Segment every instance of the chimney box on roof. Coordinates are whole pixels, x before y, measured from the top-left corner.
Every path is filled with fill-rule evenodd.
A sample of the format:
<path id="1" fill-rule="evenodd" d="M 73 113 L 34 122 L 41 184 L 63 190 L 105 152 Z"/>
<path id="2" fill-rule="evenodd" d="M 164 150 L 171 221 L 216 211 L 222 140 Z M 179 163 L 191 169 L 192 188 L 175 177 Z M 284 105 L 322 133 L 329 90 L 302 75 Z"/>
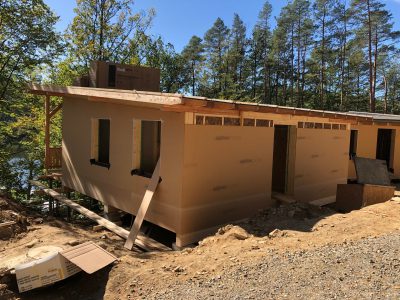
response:
<path id="1" fill-rule="evenodd" d="M 136 66 L 132 65 L 98 61 L 92 61 L 90 67 L 88 85 L 90 87 L 102 88 L 119 89 L 145 91 L 160 92 L 160 70 L 155 68 Z"/>

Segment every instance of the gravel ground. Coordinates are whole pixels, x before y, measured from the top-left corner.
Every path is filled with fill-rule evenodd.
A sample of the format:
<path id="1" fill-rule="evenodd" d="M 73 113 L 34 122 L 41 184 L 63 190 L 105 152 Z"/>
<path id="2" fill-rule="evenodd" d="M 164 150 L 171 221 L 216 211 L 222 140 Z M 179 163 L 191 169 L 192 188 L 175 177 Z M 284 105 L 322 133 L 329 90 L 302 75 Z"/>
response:
<path id="1" fill-rule="evenodd" d="M 400 236 L 397 232 L 385 236 L 366 238 L 358 241 L 295 252 L 286 252 L 280 253 L 274 250 L 267 250 L 260 260 L 246 265 L 239 263 L 235 266 L 226 267 L 220 275 L 205 281 L 201 276 L 190 279 L 184 283 L 177 281 L 164 290 L 155 291 L 146 297 L 150 299 L 293 299 L 400 299 Z"/>

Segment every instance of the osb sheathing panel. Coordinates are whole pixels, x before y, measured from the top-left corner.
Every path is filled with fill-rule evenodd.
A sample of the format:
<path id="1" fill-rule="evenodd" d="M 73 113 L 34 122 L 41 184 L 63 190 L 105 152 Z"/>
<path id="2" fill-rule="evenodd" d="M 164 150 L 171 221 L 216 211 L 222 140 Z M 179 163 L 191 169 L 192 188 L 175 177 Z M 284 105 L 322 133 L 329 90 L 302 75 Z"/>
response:
<path id="1" fill-rule="evenodd" d="M 271 184 L 274 128 L 261 127 L 211 126 L 205 126 L 185 125 L 185 145 L 183 179 L 183 190 L 181 208 L 181 230 L 178 234 L 177 239 L 178 244 L 186 244 L 192 242 L 201 237 L 198 232 L 206 232 L 206 229 L 228 222 L 248 217 L 255 213 L 258 209 L 269 207 L 275 203 L 271 199 Z"/>
<path id="2" fill-rule="evenodd" d="M 377 139 L 378 129 L 395 129 L 395 139 L 393 161 L 394 176 L 400 177 L 400 127 L 396 126 L 370 125 L 352 125 L 350 129 L 358 130 L 357 149 L 357 156 L 375 159 L 376 155 Z M 355 173 L 349 172 L 349 178 L 355 177 Z"/>
<path id="3" fill-rule="evenodd" d="M 184 113 L 172 113 L 155 110 L 110 104 L 91 102 L 74 98 L 66 98 L 63 105 L 63 184 L 75 190 L 132 214 L 136 214 L 150 179 L 130 174 L 133 167 L 133 119 L 162 120 L 161 147 L 161 164 L 160 175 L 163 180 L 158 188 L 145 219 L 175 232 L 179 221 L 178 207 L 182 189 L 182 181 Z M 91 152 L 91 119 L 103 118 L 110 119 L 110 169 L 90 164 Z"/>
<path id="4" fill-rule="evenodd" d="M 306 202 L 328 198 L 335 199 L 337 184 L 346 183 L 348 172 L 348 154 L 350 131 L 346 130 L 305 129 L 297 128 L 296 156 L 294 186 L 294 198 L 299 201 Z"/>

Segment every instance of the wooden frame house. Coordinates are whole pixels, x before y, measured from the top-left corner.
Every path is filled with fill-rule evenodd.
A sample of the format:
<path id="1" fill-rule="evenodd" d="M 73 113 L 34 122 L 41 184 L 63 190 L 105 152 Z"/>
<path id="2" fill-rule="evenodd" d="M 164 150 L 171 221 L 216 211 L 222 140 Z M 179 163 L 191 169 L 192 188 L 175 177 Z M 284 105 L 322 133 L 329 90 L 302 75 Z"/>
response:
<path id="1" fill-rule="evenodd" d="M 373 117 L 349 113 L 340 113 L 192 97 L 154 92 L 145 92 L 87 87 L 65 87 L 32 85 L 30 89 L 33 94 L 63 97 L 62 184 L 67 187 L 92 197 L 111 207 L 136 215 L 154 170 L 159 160 L 159 173 L 161 178 L 145 219 L 176 234 L 176 245 L 183 246 L 195 242 L 213 232 L 223 224 L 249 217 L 259 210 L 273 206 L 276 202 L 275 194 L 305 202 L 320 204 L 335 202 L 337 184 L 346 183 L 349 175 L 349 145 L 351 128 L 365 122 L 373 122 Z"/>

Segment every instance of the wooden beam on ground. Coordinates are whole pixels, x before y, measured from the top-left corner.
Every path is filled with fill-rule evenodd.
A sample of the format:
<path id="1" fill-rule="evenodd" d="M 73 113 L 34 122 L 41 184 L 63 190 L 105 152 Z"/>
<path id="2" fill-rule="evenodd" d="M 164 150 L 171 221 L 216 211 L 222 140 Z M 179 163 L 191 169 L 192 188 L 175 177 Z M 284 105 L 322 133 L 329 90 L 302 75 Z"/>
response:
<path id="1" fill-rule="evenodd" d="M 78 204 L 73 201 L 49 188 L 45 185 L 38 181 L 31 180 L 30 183 L 36 186 L 44 191 L 48 195 L 60 202 L 75 210 L 81 214 L 94 221 L 123 238 L 127 239 L 129 235 L 129 231 L 100 216 L 86 208 Z M 171 249 L 160 243 L 139 233 L 137 238 L 134 243 L 141 248 L 147 251 L 166 251 Z"/>
<path id="2" fill-rule="evenodd" d="M 159 174 L 160 166 L 160 159 L 159 159 L 156 166 L 151 178 L 149 185 L 147 188 L 135 219 L 130 232 L 126 241 L 124 247 L 131 250 L 139 233 L 142 224 L 150 204 L 153 196 L 157 188 L 160 178 Z"/>

